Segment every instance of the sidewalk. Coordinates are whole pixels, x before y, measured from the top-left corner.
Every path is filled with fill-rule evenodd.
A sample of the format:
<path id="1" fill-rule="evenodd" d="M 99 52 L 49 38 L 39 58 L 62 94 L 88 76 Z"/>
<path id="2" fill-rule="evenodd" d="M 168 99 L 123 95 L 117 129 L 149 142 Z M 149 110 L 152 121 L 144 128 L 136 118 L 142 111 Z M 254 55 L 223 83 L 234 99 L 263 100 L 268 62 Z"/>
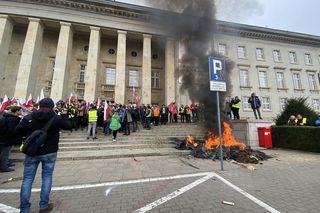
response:
<path id="1" fill-rule="evenodd" d="M 253 167 L 257 170 L 250 170 L 241 166 L 225 161 L 225 171 L 220 172 L 220 162 L 195 158 L 188 156 L 166 156 L 112 159 L 73 161 L 58 161 L 54 174 L 54 187 L 61 186 L 72 186 L 76 185 L 104 183 L 113 181 L 142 180 L 146 178 L 154 178 L 206 172 L 213 172 L 260 200 L 277 210 L 281 212 L 317 212 L 320 208 L 320 188 L 319 181 L 320 173 L 319 164 L 320 158 L 319 154 L 280 150 L 265 150 L 266 153 L 275 156 L 271 159 Z M 151 182 L 133 183 L 111 187 L 94 187 L 87 189 L 57 191 L 53 190 L 51 198 L 58 206 L 54 212 L 131 212 L 152 202 L 198 180 L 202 177 L 200 173 L 199 177 L 188 177 Z M 154 208 L 151 212 L 218 212 L 222 211 L 229 212 L 269 212 L 224 183 L 220 179 L 213 176 L 186 192 Z M 19 193 L 1 193 L 5 189 L 19 189 L 21 183 L 22 165 L 20 162 L 16 167 L 16 171 L 11 173 L 1 173 L 0 179 L 0 203 L 17 208 L 19 204 Z M 32 199 L 32 208 L 36 212 L 38 208 L 39 192 L 34 192 Z M 39 171 L 33 188 L 40 188 L 39 177 L 41 173 Z M 235 206 L 221 204 L 222 200 L 234 202 Z M 11 177 L 19 180 L 6 182 Z M 110 194 L 106 195 L 108 189 Z"/>

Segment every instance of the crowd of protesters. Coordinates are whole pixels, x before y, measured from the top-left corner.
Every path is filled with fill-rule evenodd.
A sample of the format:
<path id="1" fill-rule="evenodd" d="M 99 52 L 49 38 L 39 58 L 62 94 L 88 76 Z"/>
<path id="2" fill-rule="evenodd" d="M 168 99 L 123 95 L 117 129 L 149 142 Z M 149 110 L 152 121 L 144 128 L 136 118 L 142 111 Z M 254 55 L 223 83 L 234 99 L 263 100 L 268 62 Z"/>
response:
<path id="1" fill-rule="evenodd" d="M 149 130 L 157 126 L 171 123 L 184 122 L 189 123 L 197 121 L 199 119 L 198 112 L 198 105 L 193 103 L 189 106 L 181 105 L 179 109 L 175 102 L 168 105 L 164 104 L 160 106 L 156 104 L 152 105 L 146 105 L 142 104 L 138 106 L 130 103 L 126 105 L 118 104 L 107 101 L 97 101 L 89 104 L 85 101 L 75 101 L 58 101 L 52 110 L 60 117 L 69 121 L 71 125 L 71 132 L 86 129 L 87 131 L 86 137 L 88 140 L 92 138 L 93 140 L 97 139 L 97 131 L 102 132 L 106 136 L 112 135 L 112 141 L 116 142 L 118 133 L 128 136 L 142 128 Z M 37 103 L 27 104 L 21 104 L 16 100 L 11 100 L 6 106 L 6 110 L 0 113 L 0 120 L 4 117 L 15 118 L 12 126 L 10 136 L 15 134 L 14 129 L 22 118 L 30 114 L 39 110 L 39 106 Z M 15 138 L 14 141 L 9 143 L 7 136 L 3 137 L 0 137 L 0 150 L 1 164 L 0 171 L 14 171 L 11 167 L 15 165 L 9 160 L 9 155 L 12 145 L 19 145 L 22 141 Z"/>

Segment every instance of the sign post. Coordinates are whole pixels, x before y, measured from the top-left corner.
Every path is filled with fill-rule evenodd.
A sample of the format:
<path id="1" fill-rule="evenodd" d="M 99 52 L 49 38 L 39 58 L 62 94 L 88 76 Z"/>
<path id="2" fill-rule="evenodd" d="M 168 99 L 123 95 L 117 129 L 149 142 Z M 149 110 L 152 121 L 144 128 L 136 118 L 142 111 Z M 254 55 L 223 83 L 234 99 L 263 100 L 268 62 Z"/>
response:
<path id="1" fill-rule="evenodd" d="M 221 171 L 223 171 L 223 145 L 221 129 L 221 125 L 220 106 L 219 102 L 220 104 L 219 92 L 226 92 L 226 84 L 224 76 L 225 68 L 225 63 L 224 59 L 220 58 L 213 57 L 209 57 L 209 67 L 210 87 L 210 91 L 216 91 L 217 103 L 217 108 L 218 126 L 218 130 L 220 146 L 220 157 Z"/>

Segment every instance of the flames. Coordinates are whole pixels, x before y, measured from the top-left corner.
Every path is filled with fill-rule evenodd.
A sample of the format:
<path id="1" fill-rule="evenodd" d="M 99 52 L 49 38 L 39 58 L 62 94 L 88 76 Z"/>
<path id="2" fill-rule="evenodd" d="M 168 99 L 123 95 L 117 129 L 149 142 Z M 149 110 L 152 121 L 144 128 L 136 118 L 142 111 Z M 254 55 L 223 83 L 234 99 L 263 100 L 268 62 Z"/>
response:
<path id="1" fill-rule="evenodd" d="M 232 130 L 232 129 L 228 123 L 227 122 L 223 122 L 223 128 L 222 139 L 224 147 L 228 147 L 226 148 L 233 147 L 238 147 L 241 149 L 245 149 L 246 146 L 242 143 L 238 142 L 233 135 Z M 203 146 L 205 149 L 210 150 L 218 148 L 220 145 L 219 137 L 212 132 L 208 132 L 205 140 Z M 186 141 L 187 145 L 191 146 L 194 148 L 200 147 L 199 146 L 200 144 L 191 136 L 187 136 Z"/>

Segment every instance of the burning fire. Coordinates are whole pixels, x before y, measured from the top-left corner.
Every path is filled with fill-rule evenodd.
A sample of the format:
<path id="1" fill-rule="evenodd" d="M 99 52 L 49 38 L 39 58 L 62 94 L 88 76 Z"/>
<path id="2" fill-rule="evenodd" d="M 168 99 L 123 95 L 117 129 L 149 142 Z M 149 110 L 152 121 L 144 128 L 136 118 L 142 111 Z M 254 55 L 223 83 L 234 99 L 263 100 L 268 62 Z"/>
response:
<path id="1" fill-rule="evenodd" d="M 223 122 L 223 127 L 222 140 L 224 147 L 231 147 L 235 146 L 240 148 L 241 149 L 245 149 L 246 146 L 236 140 L 232 133 L 232 129 L 228 123 L 227 122 Z M 219 147 L 220 143 L 219 138 L 218 136 L 213 134 L 213 132 L 208 132 L 207 135 L 206 140 L 205 140 L 203 145 L 205 149 L 210 150 L 214 149 Z M 192 136 L 188 136 L 186 139 L 186 143 L 196 148 L 200 145 L 199 144 L 197 141 L 196 142 Z"/>

